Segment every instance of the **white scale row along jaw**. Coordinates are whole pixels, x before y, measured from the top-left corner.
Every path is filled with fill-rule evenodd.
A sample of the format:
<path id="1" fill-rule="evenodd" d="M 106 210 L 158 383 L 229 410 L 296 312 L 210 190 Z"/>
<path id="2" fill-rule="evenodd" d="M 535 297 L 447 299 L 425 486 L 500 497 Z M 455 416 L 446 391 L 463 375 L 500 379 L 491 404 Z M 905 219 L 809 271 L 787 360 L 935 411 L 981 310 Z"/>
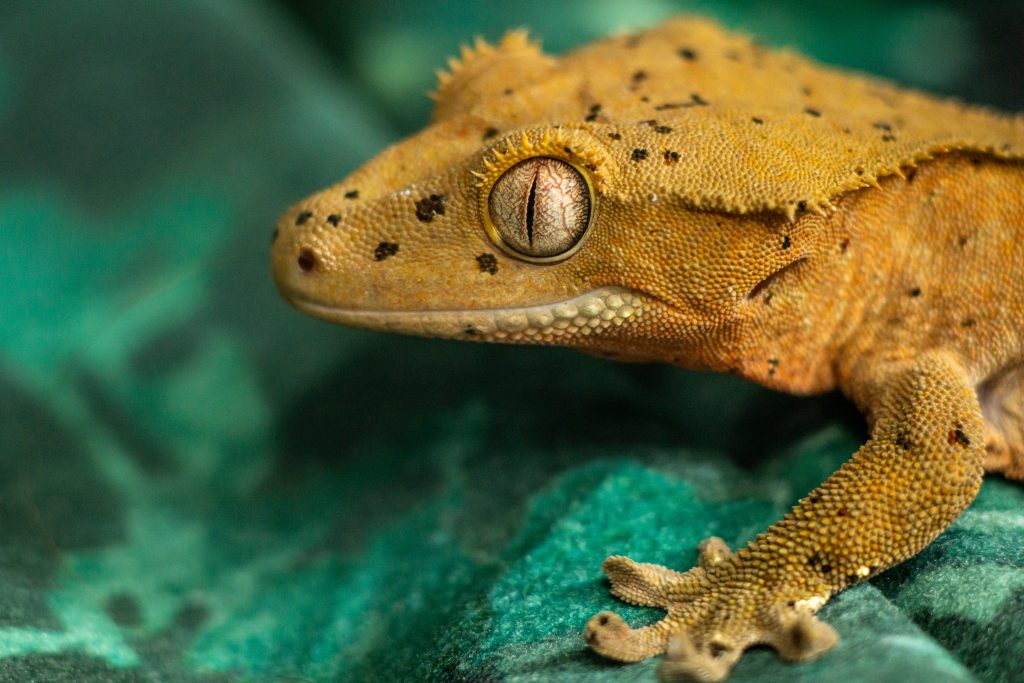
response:
<path id="1" fill-rule="evenodd" d="M 596 330 L 606 330 L 642 316 L 646 306 L 641 297 L 623 288 L 603 288 L 561 302 L 524 307 L 484 310 L 446 311 L 369 311 L 338 309 L 299 299 L 293 300 L 297 307 L 320 318 L 341 324 L 383 331 L 433 337 L 525 343 L 551 343 L 563 335 L 590 335 Z"/>

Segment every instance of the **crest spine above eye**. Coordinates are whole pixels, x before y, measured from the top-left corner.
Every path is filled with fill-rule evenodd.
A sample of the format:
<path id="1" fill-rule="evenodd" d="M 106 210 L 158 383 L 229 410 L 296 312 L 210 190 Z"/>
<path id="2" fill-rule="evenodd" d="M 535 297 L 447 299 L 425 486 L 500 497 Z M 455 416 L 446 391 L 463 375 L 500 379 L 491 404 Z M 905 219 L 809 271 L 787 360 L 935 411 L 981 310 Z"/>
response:
<path id="1" fill-rule="evenodd" d="M 484 157 L 481 170 L 471 172 L 477 179 L 476 186 L 483 191 L 484 198 L 503 173 L 521 161 L 534 157 L 550 157 L 562 160 L 577 168 L 593 185 L 595 193 L 603 192 L 612 170 L 610 157 L 589 133 L 580 129 L 546 128 L 525 131 L 511 135 L 496 143 Z"/>

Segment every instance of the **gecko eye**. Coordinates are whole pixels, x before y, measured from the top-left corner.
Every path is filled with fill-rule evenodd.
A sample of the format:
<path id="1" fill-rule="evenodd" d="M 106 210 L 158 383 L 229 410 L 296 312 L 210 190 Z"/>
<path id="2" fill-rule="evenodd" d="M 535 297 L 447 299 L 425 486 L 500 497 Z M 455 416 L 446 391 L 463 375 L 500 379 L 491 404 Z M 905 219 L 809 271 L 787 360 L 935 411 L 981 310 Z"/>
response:
<path id="1" fill-rule="evenodd" d="M 551 157 L 535 157 L 520 162 L 503 173 L 494 185 L 488 199 L 489 224 L 488 231 L 492 239 L 505 250 L 518 257 L 533 261 L 551 261 L 566 258 L 574 252 L 590 223 L 592 203 L 589 185 L 581 173 L 567 162 Z"/>

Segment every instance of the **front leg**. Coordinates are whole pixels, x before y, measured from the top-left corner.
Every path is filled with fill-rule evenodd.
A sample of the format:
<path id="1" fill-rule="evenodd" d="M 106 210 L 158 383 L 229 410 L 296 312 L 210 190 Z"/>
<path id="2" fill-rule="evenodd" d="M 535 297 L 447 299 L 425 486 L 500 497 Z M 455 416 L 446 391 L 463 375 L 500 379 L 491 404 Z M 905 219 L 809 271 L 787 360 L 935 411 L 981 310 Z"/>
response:
<path id="1" fill-rule="evenodd" d="M 600 613 L 589 621 L 583 638 L 596 652 L 625 662 L 667 652 L 659 671 L 663 677 L 704 681 L 723 680 L 745 649 L 756 644 L 769 644 L 788 660 L 806 660 L 830 648 L 838 639 L 833 629 L 812 616 L 833 594 L 915 555 L 941 533 L 973 500 L 981 483 L 984 457 L 983 425 L 977 397 L 962 366 L 948 354 L 935 351 L 885 373 L 871 394 L 872 437 L 847 463 L 795 507 L 784 519 L 733 555 L 717 543 L 702 549 L 700 566 L 685 574 L 616 557 L 604 562 L 614 594 L 632 603 L 659 606 L 667 611 L 666 617 L 652 626 L 632 630 L 614 613 Z"/>

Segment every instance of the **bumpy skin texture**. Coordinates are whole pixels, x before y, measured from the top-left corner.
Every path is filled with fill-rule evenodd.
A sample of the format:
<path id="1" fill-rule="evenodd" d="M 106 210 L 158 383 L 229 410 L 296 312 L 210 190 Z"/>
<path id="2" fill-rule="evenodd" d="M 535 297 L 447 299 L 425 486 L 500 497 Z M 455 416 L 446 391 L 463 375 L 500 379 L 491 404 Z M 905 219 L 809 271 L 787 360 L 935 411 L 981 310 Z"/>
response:
<path id="1" fill-rule="evenodd" d="M 442 75 L 433 123 L 421 133 L 385 151 L 342 183 L 297 204 L 281 217 L 273 250 L 274 278 L 285 297 L 302 310 L 334 322 L 399 332 L 476 340 L 569 345 L 591 353 L 734 373 L 775 389 L 803 394 L 840 388 L 867 414 L 872 437 L 849 461 L 778 523 L 733 555 L 718 538 L 703 544 L 699 566 L 685 573 L 613 556 L 603 564 L 615 595 L 628 602 L 662 607 L 668 615 L 652 626 L 632 630 L 614 613 L 597 614 L 586 626 L 584 639 L 598 653 L 629 662 L 665 652 L 661 672 L 668 678 L 719 680 L 752 644 L 769 644 L 790 661 L 814 657 L 836 643 L 837 633 L 812 615 L 830 596 L 919 552 L 973 500 L 985 469 L 1024 479 L 1024 121 L 906 91 L 876 80 L 823 68 L 790 53 L 769 51 L 706 21 L 683 19 L 642 34 L 609 38 L 556 61 L 519 33 L 508 34 L 496 48 L 480 42 Z M 513 224 L 515 249 L 491 219 Z M 545 258 L 516 253 L 533 247 L 535 236 Z"/>

